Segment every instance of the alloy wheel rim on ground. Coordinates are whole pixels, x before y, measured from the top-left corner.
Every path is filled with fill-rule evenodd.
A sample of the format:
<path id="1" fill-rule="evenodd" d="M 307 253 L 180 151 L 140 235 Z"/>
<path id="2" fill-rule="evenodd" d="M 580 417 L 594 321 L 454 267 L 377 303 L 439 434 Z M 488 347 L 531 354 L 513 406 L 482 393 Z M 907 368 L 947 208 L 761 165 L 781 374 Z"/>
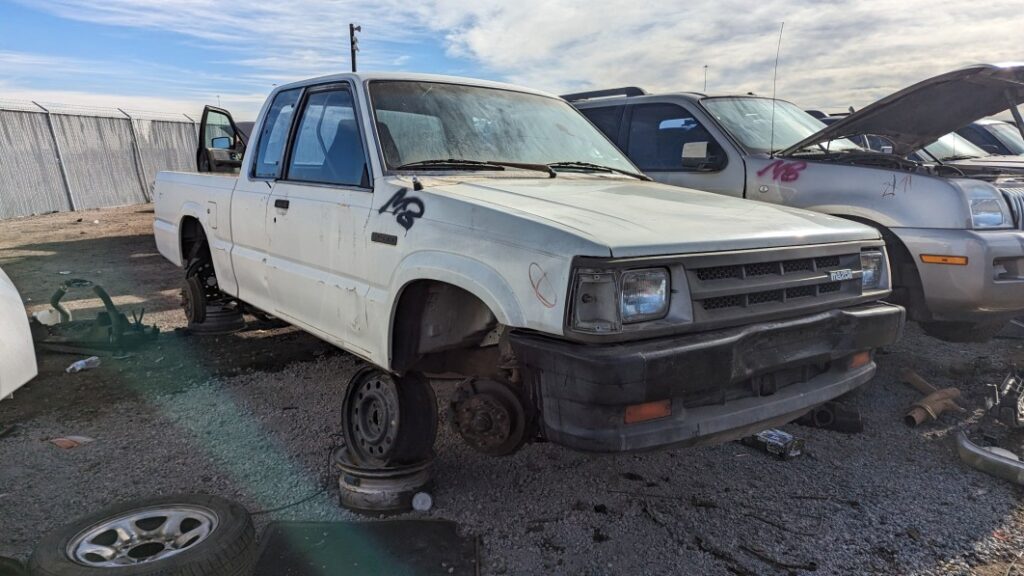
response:
<path id="1" fill-rule="evenodd" d="M 174 556 L 192 548 L 204 541 L 218 528 L 220 522 L 216 512 L 204 507 L 191 505 L 168 505 L 130 511 L 94 524 L 71 539 L 66 550 L 67 556 L 77 564 L 96 568 L 128 566 L 159 561 Z"/>

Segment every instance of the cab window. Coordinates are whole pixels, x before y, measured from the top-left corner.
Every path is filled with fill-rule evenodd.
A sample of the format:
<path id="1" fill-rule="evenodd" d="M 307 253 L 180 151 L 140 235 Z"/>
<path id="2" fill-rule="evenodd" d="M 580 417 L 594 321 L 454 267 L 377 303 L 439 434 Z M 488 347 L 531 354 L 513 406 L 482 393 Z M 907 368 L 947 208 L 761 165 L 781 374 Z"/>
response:
<path id="1" fill-rule="evenodd" d="M 580 111 L 613 142 L 618 142 L 623 110 L 624 106 L 615 106 L 611 107 L 605 107 L 581 109 Z"/>
<path id="2" fill-rule="evenodd" d="M 696 162 L 684 162 L 684 157 L 692 158 L 699 154 L 706 158 L 724 159 L 724 152 L 700 122 L 695 119 L 691 113 L 682 107 L 674 104 L 641 104 L 633 107 L 631 120 L 629 125 L 628 156 L 644 171 L 672 170 L 670 171 L 695 170 L 709 164 Z M 706 167 L 701 171 L 708 171 Z"/>
<path id="3" fill-rule="evenodd" d="M 287 140 L 297 102 L 301 93 L 301 89 L 295 89 L 280 92 L 275 98 L 263 124 L 259 139 L 257 154 L 253 175 L 258 178 L 270 178 L 275 179 L 281 177 L 281 166 L 285 144 Z"/>
<path id="4" fill-rule="evenodd" d="M 347 88 L 333 88 L 310 93 L 304 105 L 291 153 L 287 179 L 306 182 L 356 186 L 367 186 L 366 160 L 355 115 L 353 97 Z"/>

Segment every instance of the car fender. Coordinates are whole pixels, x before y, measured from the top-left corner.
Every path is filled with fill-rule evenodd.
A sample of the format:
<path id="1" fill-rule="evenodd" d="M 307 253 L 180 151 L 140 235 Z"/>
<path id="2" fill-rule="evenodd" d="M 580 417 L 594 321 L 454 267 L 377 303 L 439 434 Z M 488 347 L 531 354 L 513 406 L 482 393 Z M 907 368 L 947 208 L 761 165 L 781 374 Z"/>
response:
<path id="1" fill-rule="evenodd" d="M 38 372 L 33 342 L 28 320 L 22 299 L 14 285 L 0 268 L 0 400 L 9 395 L 36 376 Z"/>

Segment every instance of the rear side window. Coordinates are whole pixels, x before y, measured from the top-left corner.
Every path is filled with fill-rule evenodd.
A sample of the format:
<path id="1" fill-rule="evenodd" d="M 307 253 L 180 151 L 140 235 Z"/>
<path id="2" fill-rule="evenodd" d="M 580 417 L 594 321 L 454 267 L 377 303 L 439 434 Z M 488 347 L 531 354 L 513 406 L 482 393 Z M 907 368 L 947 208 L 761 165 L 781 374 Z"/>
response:
<path id="1" fill-rule="evenodd" d="M 285 146 L 296 106 L 302 89 L 294 89 L 278 93 L 274 100 L 263 124 L 259 139 L 256 163 L 254 170 L 254 176 L 258 178 L 279 178 L 281 174 L 281 168 Z"/>
<path id="2" fill-rule="evenodd" d="M 614 143 L 618 143 L 619 132 L 621 124 L 622 115 L 624 107 L 622 106 L 581 109 L 580 111 Z"/>
<path id="3" fill-rule="evenodd" d="M 724 154 L 721 147 L 713 140 L 707 130 L 685 109 L 675 104 L 644 104 L 634 106 L 629 129 L 628 156 L 643 170 L 685 170 L 682 160 L 683 147 L 689 144 L 707 143 L 707 154 L 711 156 Z"/>
<path id="4" fill-rule="evenodd" d="M 290 158 L 288 180 L 355 186 L 365 185 L 366 161 L 356 120 L 352 95 L 346 88 L 338 88 L 311 93 L 306 100 Z"/>

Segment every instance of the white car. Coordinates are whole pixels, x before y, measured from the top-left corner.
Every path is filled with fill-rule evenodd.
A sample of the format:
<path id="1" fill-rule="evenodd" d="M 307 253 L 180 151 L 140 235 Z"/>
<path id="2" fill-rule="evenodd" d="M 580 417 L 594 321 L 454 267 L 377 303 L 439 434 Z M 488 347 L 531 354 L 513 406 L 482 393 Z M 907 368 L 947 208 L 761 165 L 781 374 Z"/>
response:
<path id="1" fill-rule="evenodd" d="M 20 294 L 6 274 L 0 268 L 0 400 L 4 399 L 37 375 L 37 364 L 27 316 Z"/>

